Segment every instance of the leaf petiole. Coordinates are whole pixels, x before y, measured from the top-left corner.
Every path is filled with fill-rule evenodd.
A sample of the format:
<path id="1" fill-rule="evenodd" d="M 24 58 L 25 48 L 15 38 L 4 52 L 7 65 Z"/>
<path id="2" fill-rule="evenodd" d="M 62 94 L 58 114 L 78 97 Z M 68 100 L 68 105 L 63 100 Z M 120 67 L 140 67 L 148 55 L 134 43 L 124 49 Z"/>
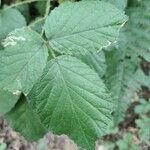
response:
<path id="1" fill-rule="evenodd" d="M 45 20 L 47 18 L 43 17 L 41 18 L 40 18 L 36 20 L 29 24 L 29 27 L 32 27 L 36 24 Z"/>
<path id="2" fill-rule="evenodd" d="M 48 50 L 51 54 L 54 59 L 56 58 L 56 56 L 53 50 L 49 44 L 50 43 L 46 42 L 46 47 L 47 45 Z"/>
<path id="3" fill-rule="evenodd" d="M 50 7 L 50 1 L 52 0 L 47 0 L 45 13 L 44 18 L 46 18 L 48 16 Z M 42 28 L 41 35 L 42 37 L 45 31 L 44 30 L 46 29 Z"/>

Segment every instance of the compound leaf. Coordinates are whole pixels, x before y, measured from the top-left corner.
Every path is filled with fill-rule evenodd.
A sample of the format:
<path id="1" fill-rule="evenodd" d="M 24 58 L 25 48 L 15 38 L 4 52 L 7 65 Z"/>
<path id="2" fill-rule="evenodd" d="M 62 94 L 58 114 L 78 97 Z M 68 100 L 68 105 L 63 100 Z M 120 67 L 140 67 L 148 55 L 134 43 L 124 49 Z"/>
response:
<path id="1" fill-rule="evenodd" d="M 69 56 L 61 56 L 57 58 L 48 62 L 47 66 L 41 78 L 33 88 L 29 94 L 29 99 L 31 104 L 40 118 L 42 123 L 51 131 L 53 131 L 58 134 L 66 134 L 70 136 L 77 144 L 90 150 L 94 150 L 94 144 L 97 138 L 103 135 L 107 132 L 107 128 L 111 121 L 111 113 L 113 109 L 113 103 L 107 90 L 104 84 L 97 74 L 85 64 L 79 60 L 73 57 Z"/>
<path id="2" fill-rule="evenodd" d="M 3 48 L 5 49 L 0 51 L 0 70 L 2 70 L 0 74 L 0 87 L 9 90 L 14 93 L 18 91 L 21 91 L 27 93 L 31 89 L 33 85 L 42 73 L 44 67 L 45 67 L 47 60 L 48 52 L 43 39 L 36 32 L 31 30 L 32 29 L 24 28 L 15 31 L 8 35 L 3 44 L 5 48 Z"/>
<path id="3" fill-rule="evenodd" d="M 119 30 L 123 24 L 127 19 L 127 17 L 119 10 L 114 6 L 108 3 L 106 3 L 102 1 L 89 1 L 85 2 L 83 1 L 75 3 L 70 2 L 66 2 L 59 6 L 58 8 L 54 9 L 48 17 L 45 24 L 45 30 L 46 36 L 49 40 L 50 45 L 52 48 L 60 53 L 71 54 L 84 54 L 90 51 L 93 52 L 97 51 L 109 45 L 111 44 L 109 43 L 115 42 L 117 37 L 118 37 Z"/>
<path id="4" fill-rule="evenodd" d="M 5 116 L 10 124 L 13 128 L 15 130 L 19 132 L 29 140 L 36 140 L 42 137 L 46 132 L 46 130 L 41 123 L 37 115 L 33 112 L 28 103 L 24 95 L 22 95 L 17 103 L 13 109 L 8 113 Z"/>
<path id="5" fill-rule="evenodd" d="M 0 89 L 0 114 L 3 115 L 8 112 L 13 108 L 17 101 L 19 97 L 14 95 L 11 93 L 2 89 Z"/>
<path id="6" fill-rule="evenodd" d="M 12 31 L 17 28 L 22 28 L 20 27 L 26 26 L 26 22 L 24 17 L 23 16 L 18 10 L 14 9 L 10 8 L 12 9 L 0 10 L 0 40 L 4 39 L 8 33 Z"/>

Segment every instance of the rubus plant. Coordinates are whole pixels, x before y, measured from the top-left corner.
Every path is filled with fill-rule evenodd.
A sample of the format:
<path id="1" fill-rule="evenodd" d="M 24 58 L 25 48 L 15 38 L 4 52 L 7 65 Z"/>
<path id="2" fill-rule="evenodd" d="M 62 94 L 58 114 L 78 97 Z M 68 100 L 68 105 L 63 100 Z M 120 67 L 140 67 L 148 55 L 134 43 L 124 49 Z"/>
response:
<path id="1" fill-rule="evenodd" d="M 18 0 L 15 4 L 8 6 L 3 5 L 0 10 L 0 102 L 0 113 L 6 117 L 15 130 L 19 131 L 29 140 L 37 140 L 49 131 L 59 134 L 65 134 L 75 141 L 79 146 L 90 150 L 94 150 L 95 141 L 102 136 L 109 133 L 112 125 L 118 125 L 126 108 L 126 97 L 124 97 L 127 92 L 129 96 L 131 90 L 139 90 L 139 85 L 144 84 L 148 77 L 145 77 L 137 67 L 141 53 L 137 52 L 136 57 L 132 57 L 128 47 L 134 48 L 128 44 L 128 32 L 124 34 L 125 27 L 119 36 L 119 31 L 128 19 L 124 12 L 127 2 L 126 0 L 120 0 L 115 3 L 111 0 L 84 0 L 77 2 L 66 0 L 60 0 L 60 5 L 55 8 L 51 5 L 50 0 L 28 0 L 22 1 Z M 41 9 L 40 6 L 45 7 L 45 12 L 43 17 L 37 19 L 33 22 L 27 23 L 19 6 L 25 5 L 35 1 L 37 9 Z M 137 79 L 144 76 L 142 83 Z M 130 81 L 134 81 L 134 87 L 132 87 Z M 125 59 L 129 55 L 133 59 Z M 125 28 L 130 28 L 130 23 Z M 120 40 L 117 43 L 118 35 Z M 43 15 L 43 11 L 38 11 Z"/>

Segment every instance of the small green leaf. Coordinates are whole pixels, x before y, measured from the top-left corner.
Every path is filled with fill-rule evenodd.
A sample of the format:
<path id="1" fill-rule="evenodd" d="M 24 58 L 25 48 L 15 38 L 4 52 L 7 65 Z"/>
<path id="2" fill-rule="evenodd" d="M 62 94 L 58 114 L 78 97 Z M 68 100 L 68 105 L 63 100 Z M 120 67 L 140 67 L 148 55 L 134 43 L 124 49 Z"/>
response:
<path id="1" fill-rule="evenodd" d="M 14 9 L 10 8 L 12 9 L 0 10 L 0 40 L 5 38 L 7 35 L 9 33 L 15 29 L 18 28 L 22 28 L 20 27 L 26 26 L 26 22 L 24 17 L 23 16 L 18 10 Z"/>
<path id="2" fill-rule="evenodd" d="M 105 149 L 101 149 L 104 150 L 114 150 L 115 146 L 115 143 L 113 142 L 108 141 L 110 142 L 105 142 L 104 145 Z"/>
<path id="3" fill-rule="evenodd" d="M 124 23 L 127 19 L 127 17 L 119 10 L 114 6 L 108 3 L 107 3 L 100 1 L 85 2 L 83 1 L 75 3 L 70 2 L 66 2 L 61 5 L 57 8 L 52 11 L 48 17 L 45 24 L 45 28 L 46 36 L 49 40 L 50 45 L 52 48 L 60 53 L 71 54 L 84 54 L 90 51 L 93 52 L 97 51 L 107 46 L 116 41 L 117 38 L 119 33 L 119 30 Z"/>
<path id="4" fill-rule="evenodd" d="M 143 99 L 141 99 L 140 102 L 140 104 L 135 107 L 134 112 L 140 115 L 142 114 L 146 114 L 146 113 L 150 112 L 150 100 L 147 101 Z"/>
<path id="5" fill-rule="evenodd" d="M 31 89 L 33 85 L 40 76 L 45 66 L 47 61 L 48 51 L 43 39 L 34 31 L 28 28 L 24 28 L 15 31 L 8 35 L 8 36 L 3 43 L 3 45 L 5 49 L 0 51 L 0 70 L 3 70 L 0 74 L 0 87 L 9 90 L 14 93 L 18 91 L 21 91 L 27 93 Z"/>
<path id="6" fill-rule="evenodd" d="M 133 87 L 133 86 L 140 90 L 142 85 L 148 87 L 146 88 L 150 88 L 150 76 L 149 75 L 145 75 L 142 69 L 141 68 L 137 69 L 137 70 L 132 78 L 133 78 L 133 81 L 130 82 L 130 86 Z"/>
<path id="7" fill-rule="evenodd" d="M 29 95 L 30 102 L 33 107 L 39 116 L 43 124 L 51 131 L 58 134 L 64 134 L 68 135 L 78 144 L 83 147 L 85 147 L 89 150 L 94 150 L 94 144 L 97 138 L 107 133 L 107 129 L 112 120 L 111 115 L 112 110 L 114 105 L 106 88 L 104 84 L 97 74 L 85 64 L 73 57 L 67 56 L 61 56 L 53 60 L 48 63 L 46 68 L 41 78 L 31 91 Z"/>
<path id="8" fill-rule="evenodd" d="M 19 95 L 17 96 L 18 95 L 14 95 L 11 93 L 2 89 L 0 89 L 0 114 L 3 115 L 8 112 L 13 108 L 17 101 L 19 97 Z"/>
<path id="9" fill-rule="evenodd" d="M 38 117 L 33 111 L 30 107 L 26 100 L 26 99 L 23 94 L 21 97 L 14 108 L 8 113 L 5 116 L 8 121 L 10 124 L 14 129 L 15 130 L 19 132 L 29 140 L 36 140 L 42 137 L 46 132 L 45 128 L 42 125 Z"/>
<path id="10" fill-rule="evenodd" d="M 150 0 L 143 0 L 138 2 L 138 5 L 137 5 L 133 7 L 129 7 L 128 11 L 127 9 L 127 14 L 128 14 L 130 19 L 128 23 L 128 27 L 127 28 L 129 32 L 128 35 L 129 42 L 128 45 L 128 50 L 129 48 L 131 52 L 135 54 L 134 55 L 140 56 L 147 60 L 148 61 L 150 61 L 150 43 L 149 45 L 150 37 L 150 4 Z"/>
<path id="11" fill-rule="evenodd" d="M 128 149 L 133 150 L 140 150 L 140 147 L 137 145 L 133 143 L 133 138 L 132 134 L 128 133 L 124 135 L 123 139 L 121 139 L 117 141 L 117 145 L 119 148 L 119 150 L 130 150 Z"/>
<path id="12" fill-rule="evenodd" d="M 140 87 L 138 83 L 138 87 L 137 84 L 134 79 L 135 73 L 139 59 L 126 59 L 126 56 L 128 56 L 127 51 L 127 50 L 119 46 L 119 48 L 117 49 L 115 48 L 108 52 L 106 52 L 106 60 L 107 68 L 105 76 L 105 82 L 108 88 L 112 93 L 113 99 L 114 97 L 114 102 L 116 105 L 117 106 L 114 112 L 114 122 L 116 126 L 123 118 L 127 108 L 129 107 L 127 106 L 131 103 L 131 99 L 135 92 L 136 89 Z M 130 84 L 132 81 L 132 88 L 131 88 Z"/>
<path id="13" fill-rule="evenodd" d="M 139 136 L 142 142 L 149 144 L 150 140 L 150 118 L 143 115 L 141 118 L 136 120 L 136 124 L 139 129 Z"/>
<path id="14" fill-rule="evenodd" d="M 107 64 L 106 79 L 106 83 L 112 94 L 115 98 L 116 102 L 118 101 L 116 112 L 114 115 L 115 122 L 118 123 L 122 120 L 127 109 L 129 104 L 130 104 L 133 99 L 135 100 L 137 95 L 137 92 L 141 90 L 141 86 L 145 86 L 149 88 L 150 84 L 149 75 L 145 75 L 141 68 L 140 69 L 139 64 L 141 60 L 139 58 L 143 57 L 148 60 L 149 56 L 150 56 L 149 47 L 150 35 L 149 37 L 150 25 L 149 27 L 150 22 L 148 21 L 149 15 L 149 0 L 146 0 L 138 2 L 141 4 L 134 7 L 129 7 L 128 11 L 127 11 L 130 17 L 127 26 L 121 32 L 119 40 L 115 49 L 114 47 L 111 51 L 107 52 L 106 59 Z"/>

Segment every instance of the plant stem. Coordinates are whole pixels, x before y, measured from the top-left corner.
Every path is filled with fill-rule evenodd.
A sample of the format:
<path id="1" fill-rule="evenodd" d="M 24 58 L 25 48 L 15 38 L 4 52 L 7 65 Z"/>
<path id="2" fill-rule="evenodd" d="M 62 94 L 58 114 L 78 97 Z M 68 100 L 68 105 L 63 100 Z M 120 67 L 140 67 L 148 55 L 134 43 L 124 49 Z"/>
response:
<path id="1" fill-rule="evenodd" d="M 8 9 L 19 6 L 20 5 L 21 5 L 34 2 L 39 1 L 47 1 L 45 0 L 26 0 L 21 2 L 15 3 L 5 8 L 5 10 Z"/>
<path id="2" fill-rule="evenodd" d="M 46 18 L 48 16 L 50 7 L 50 1 L 52 0 L 47 0 L 45 13 L 44 18 Z M 44 32 L 44 28 L 42 28 L 41 36 L 43 36 Z"/>
<path id="3" fill-rule="evenodd" d="M 49 44 L 50 43 L 46 42 L 47 47 L 50 53 L 51 53 L 53 58 L 54 58 L 55 60 L 56 56 L 53 50 Z"/>
<path id="4" fill-rule="evenodd" d="M 43 21 L 44 20 L 45 20 L 44 16 L 43 18 L 40 18 L 34 21 L 29 24 L 29 27 L 32 27 L 36 24 Z"/>

